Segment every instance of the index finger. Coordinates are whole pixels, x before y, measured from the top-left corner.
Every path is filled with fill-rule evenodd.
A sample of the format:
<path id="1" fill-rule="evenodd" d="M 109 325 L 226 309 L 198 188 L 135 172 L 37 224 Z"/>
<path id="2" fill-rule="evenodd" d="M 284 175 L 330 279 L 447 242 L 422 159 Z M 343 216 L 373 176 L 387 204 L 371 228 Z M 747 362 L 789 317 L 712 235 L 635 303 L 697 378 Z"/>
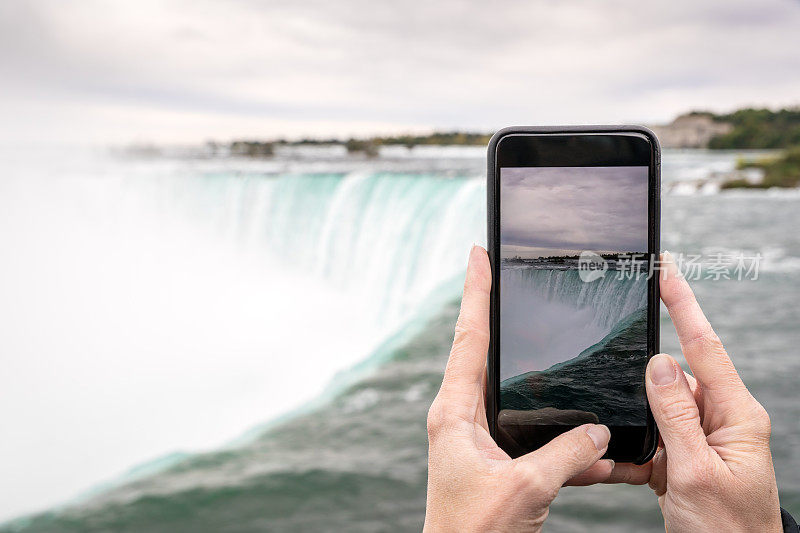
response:
<path id="1" fill-rule="evenodd" d="M 691 288 L 676 266 L 669 251 L 661 255 L 662 274 L 660 278 L 660 290 L 661 298 L 667 308 L 678 335 L 683 354 L 701 388 L 709 400 L 715 403 L 723 402 L 748 393 L 724 347 L 701 309 Z"/>
<path id="2" fill-rule="evenodd" d="M 611 473 L 607 479 L 602 482 L 606 484 L 619 484 L 642 485 L 648 483 L 652 475 L 653 462 L 651 461 L 642 465 L 638 465 L 631 463 L 616 463 L 613 468 Z"/>
<path id="3" fill-rule="evenodd" d="M 489 344 L 489 316 L 490 312 L 491 268 L 486 250 L 479 246 L 473 246 L 469 259 L 459 317 L 456 325 L 454 339 L 449 359 L 446 368 L 441 391 L 472 393 L 474 388 L 481 390 Z"/>

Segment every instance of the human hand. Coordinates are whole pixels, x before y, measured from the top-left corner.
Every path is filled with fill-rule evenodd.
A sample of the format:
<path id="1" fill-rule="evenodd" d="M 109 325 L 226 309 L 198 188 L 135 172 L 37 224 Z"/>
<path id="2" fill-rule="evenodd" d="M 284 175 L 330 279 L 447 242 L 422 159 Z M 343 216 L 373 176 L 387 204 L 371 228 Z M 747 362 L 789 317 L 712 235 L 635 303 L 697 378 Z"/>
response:
<path id="1" fill-rule="evenodd" d="M 783 532 L 775 475 L 769 446 L 770 420 L 766 411 L 747 390 L 719 339 L 701 310 L 689 285 L 678 271 L 669 253 L 663 255 L 664 268 L 660 281 L 660 293 L 677 331 L 683 353 L 695 377 L 685 374 L 675 360 L 664 353 L 650 359 L 646 374 L 647 395 L 664 443 L 650 464 L 642 466 L 617 465 L 609 482 L 649 483 L 657 494 L 667 530 L 671 532 L 726 531 Z"/>
<path id="2" fill-rule="evenodd" d="M 550 504 L 564 484 L 585 485 L 607 480 L 614 462 L 600 459 L 606 451 L 610 435 L 605 425 L 585 424 L 559 436 L 538 450 L 513 460 L 495 444 L 488 430 L 484 399 L 489 332 L 491 272 L 486 250 L 476 246 L 471 250 L 460 313 L 452 348 L 441 388 L 428 414 L 429 458 L 427 505 L 425 531 L 538 531 L 547 516 Z"/>

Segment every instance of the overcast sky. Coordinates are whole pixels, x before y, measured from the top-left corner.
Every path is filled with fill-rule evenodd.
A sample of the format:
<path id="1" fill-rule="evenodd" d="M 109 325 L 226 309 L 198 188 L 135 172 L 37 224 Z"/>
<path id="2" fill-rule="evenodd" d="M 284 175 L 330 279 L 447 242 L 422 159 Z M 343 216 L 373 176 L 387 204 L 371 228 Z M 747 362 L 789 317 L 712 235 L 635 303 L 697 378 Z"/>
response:
<path id="1" fill-rule="evenodd" d="M 186 141 L 247 136 L 322 136 L 453 128 L 491 130 L 510 124 L 661 122 L 692 108 L 727 110 L 743 105 L 787 105 L 800 101 L 800 0 L 673 0 L 669 2 L 642 2 L 638 0 L 524 0 L 503 2 L 436 0 L 381 2 L 365 0 L 206 1 L 4 0 L 0 5 L 0 140 Z"/>
<path id="2" fill-rule="evenodd" d="M 524 249 L 550 248 L 556 251 L 544 255 L 558 255 L 558 251 L 569 250 L 578 251 L 647 252 L 647 209 L 648 167 L 530 167 L 526 168 L 502 168 L 501 173 L 501 242 L 506 252 L 523 257 L 531 257 Z"/>

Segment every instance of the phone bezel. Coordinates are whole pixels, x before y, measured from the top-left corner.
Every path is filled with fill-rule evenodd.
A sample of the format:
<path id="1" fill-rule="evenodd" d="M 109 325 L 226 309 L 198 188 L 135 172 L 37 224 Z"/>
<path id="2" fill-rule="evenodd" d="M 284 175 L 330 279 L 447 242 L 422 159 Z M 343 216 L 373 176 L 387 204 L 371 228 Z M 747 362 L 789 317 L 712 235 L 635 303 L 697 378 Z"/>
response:
<path id="1" fill-rule="evenodd" d="M 488 248 L 493 280 L 491 293 L 490 330 L 490 346 L 487 364 L 488 373 L 486 407 L 490 433 L 495 440 L 499 397 L 499 292 L 500 238 L 500 171 L 501 163 L 514 162 L 502 166 L 622 166 L 636 164 L 639 159 L 622 156 L 615 139 L 625 140 L 638 139 L 646 141 L 649 154 L 648 213 L 648 253 L 656 258 L 660 248 L 660 173 L 661 155 L 659 143 L 654 133 L 643 126 L 618 126 L 510 127 L 496 132 L 488 144 L 487 193 Z M 632 433 L 624 426 L 612 426 L 612 443 L 606 456 L 618 462 L 646 463 L 654 456 L 658 442 L 658 432 L 648 402 L 647 407 L 647 423 L 641 445 L 620 441 L 624 433 Z M 575 150 L 570 151 L 568 160 L 563 154 L 531 150 L 521 153 L 518 146 L 507 146 L 501 142 L 515 137 L 528 140 L 516 144 L 534 145 L 540 140 L 568 140 L 588 137 L 610 137 L 610 148 L 604 151 L 594 148 L 592 153 L 580 151 L 581 141 L 573 143 Z M 658 276 L 652 276 L 648 283 L 648 359 L 659 352 L 659 299 Z M 565 431 L 574 426 L 563 426 L 557 431 Z M 538 164 L 524 164 L 533 161 Z"/>

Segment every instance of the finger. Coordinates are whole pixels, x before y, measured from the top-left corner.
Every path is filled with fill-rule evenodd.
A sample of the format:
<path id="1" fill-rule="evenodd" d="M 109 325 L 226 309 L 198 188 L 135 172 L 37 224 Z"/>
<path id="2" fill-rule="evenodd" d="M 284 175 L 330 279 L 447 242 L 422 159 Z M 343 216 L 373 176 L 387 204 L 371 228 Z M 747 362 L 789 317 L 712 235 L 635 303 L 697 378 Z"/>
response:
<path id="1" fill-rule="evenodd" d="M 646 372 L 646 390 L 651 409 L 665 446 L 671 457 L 679 463 L 688 463 L 708 453 L 709 448 L 700 423 L 699 411 L 684 374 L 674 359 L 665 354 L 658 354 L 649 361 Z"/>
<path id="2" fill-rule="evenodd" d="M 614 468 L 614 461 L 609 459 L 601 459 L 582 473 L 568 480 L 564 485 L 567 486 L 587 486 L 599 483 L 604 483 L 610 476 Z"/>
<path id="3" fill-rule="evenodd" d="M 690 389 L 693 395 L 696 395 L 699 389 L 699 386 L 696 379 L 690 374 L 684 372 L 684 375 L 686 379 Z"/>
<path id="4" fill-rule="evenodd" d="M 611 473 L 604 483 L 609 484 L 619 484 L 642 485 L 650 480 L 652 464 L 649 462 L 643 465 L 637 465 L 630 463 L 616 463 Z"/>
<path id="5" fill-rule="evenodd" d="M 656 453 L 652 462 L 652 472 L 648 484 L 654 491 L 657 496 L 661 496 L 666 493 L 667 487 L 667 452 L 665 448 L 660 448 Z"/>
<path id="6" fill-rule="evenodd" d="M 660 278 L 660 290 L 661 298 L 666 306 L 677 332 L 683 353 L 695 377 L 712 403 L 723 404 L 731 400 L 744 397 L 748 394 L 732 362 L 699 305 L 688 283 L 680 273 L 668 251 L 661 255 L 662 274 Z"/>
<path id="7" fill-rule="evenodd" d="M 701 425 L 703 425 L 704 417 L 704 407 L 702 397 L 702 390 L 694 377 L 690 374 L 684 372 L 684 375 L 688 383 L 690 389 L 695 400 L 695 404 L 697 405 L 701 422 Z"/>
<path id="8" fill-rule="evenodd" d="M 488 377 L 485 365 L 481 375 L 481 382 L 480 397 L 483 401 L 478 405 L 477 422 L 489 433 L 486 404 L 488 381 Z"/>
<path id="9" fill-rule="evenodd" d="M 489 317 L 491 278 L 491 270 L 486 250 L 474 245 L 470 253 L 460 312 L 455 331 L 454 341 L 446 368 L 442 386 L 443 393 L 447 389 L 456 394 L 477 394 L 482 384 L 489 344 Z"/>
<path id="10" fill-rule="evenodd" d="M 560 435 L 541 448 L 524 456 L 515 459 L 516 465 L 524 471 L 528 472 L 535 484 L 542 483 L 537 488 L 556 490 L 562 486 L 569 480 L 583 473 L 595 464 L 603 455 L 607 449 L 611 431 L 605 426 L 596 424 L 585 424 Z"/>

